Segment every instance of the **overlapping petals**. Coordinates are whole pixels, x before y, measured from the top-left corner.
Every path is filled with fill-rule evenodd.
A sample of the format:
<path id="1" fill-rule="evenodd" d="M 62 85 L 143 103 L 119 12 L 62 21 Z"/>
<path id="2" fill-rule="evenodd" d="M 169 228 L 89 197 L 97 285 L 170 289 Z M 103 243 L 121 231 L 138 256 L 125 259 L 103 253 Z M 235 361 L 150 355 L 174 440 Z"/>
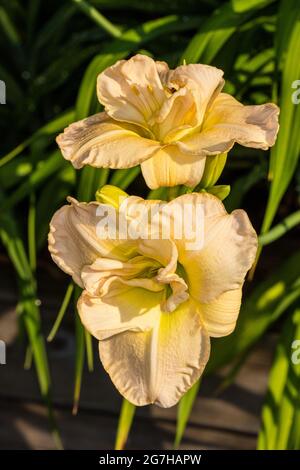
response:
<path id="1" fill-rule="evenodd" d="M 156 62 L 148 56 L 138 54 L 128 60 L 122 60 L 105 70 L 98 76 L 97 85 L 98 98 L 105 108 L 105 113 L 101 113 L 71 125 L 56 139 L 64 157 L 72 162 L 75 168 L 80 168 L 84 165 L 109 168 L 128 168 L 141 164 L 143 175 L 148 186 L 153 189 L 163 186 L 171 186 L 182 184 L 193 187 L 200 182 L 204 170 L 206 158 L 212 155 L 228 152 L 236 142 L 245 146 L 266 149 L 274 144 L 278 129 L 278 107 L 273 104 L 254 106 L 244 106 L 232 97 L 220 91 L 224 84 L 222 71 L 212 66 L 197 64 L 182 65 L 171 71 L 165 62 Z"/>
<path id="2" fill-rule="evenodd" d="M 98 203 L 80 203 L 70 198 L 71 205 L 65 206 L 56 213 L 52 219 L 49 237 L 49 250 L 55 262 L 84 289 L 78 303 L 78 310 L 83 324 L 99 341 L 100 359 L 115 385 L 123 396 L 136 405 L 155 404 L 165 407 L 174 405 L 201 375 L 209 356 L 210 346 L 209 336 L 227 336 L 234 328 L 240 308 L 242 287 L 246 273 L 254 260 L 257 244 L 256 234 L 244 211 L 235 211 L 229 215 L 220 201 L 212 195 L 196 193 L 182 196 L 162 206 L 163 214 L 169 216 L 171 230 L 168 238 L 161 237 L 163 227 L 155 225 L 148 239 L 139 237 L 126 240 L 100 238 L 96 228 Z M 184 220 L 178 216 L 179 210 L 188 206 L 192 211 L 192 218 L 198 216 L 197 205 L 202 207 L 203 244 L 196 249 L 191 249 L 192 234 L 196 236 L 196 225 L 189 228 L 191 232 L 178 239 L 176 229 Z M 134 220 L 136 204 L 147 211 L 153 202 L 134 197 L 128 197 L 125 206 L 118 209 L 130 221 Z"/>

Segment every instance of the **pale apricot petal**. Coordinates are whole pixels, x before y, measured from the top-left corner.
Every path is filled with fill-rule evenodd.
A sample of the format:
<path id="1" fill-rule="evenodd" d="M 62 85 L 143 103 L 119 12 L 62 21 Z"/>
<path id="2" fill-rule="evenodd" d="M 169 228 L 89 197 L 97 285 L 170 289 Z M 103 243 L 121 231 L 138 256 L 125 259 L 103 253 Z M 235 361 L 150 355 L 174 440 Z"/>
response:
<path id="1" fill-rule="evenodd" d="M 234 330 L 239 312 L 241 303 L 242 293 L 242 289 L 240 288 L 235 290 L 230 290 L 222 294 L 215 300 L 206 304 L 201 304 L 200 309 L 202 321 L 208 333 L 212 337 L 221 337 L 229 335 Z"/>
<path id="2" fill-rule="evenodd" d="M 188 301 L 180 305 L 173 313 L 159 313 L 159 317 L 151 331 L 137 332 L 128 331 L 99 342 L 100 358 L 104 367 L 109 374 L 114 384 L 121 394 L 133 404 L 140 406 L 153 403 L 162 407 L 170 407 L 176 404 L 183 395 L 196 381 L 201 375 L 209 357 L 210 347 L 209 336 L 201 324 L 199 314 L 194 304 Z"/>
<path id="3" fill-rule="evenodd" d="M 212 155 L 226 152 L 230 150 L 236 142 L 247 147 L 259 148 L 266 150 L 275 143 L 278 130 L 278 117 L 279 109 L 275 104 L 269 103 L 261 105 L 248 106 L 244 106 L 231 96 L 222 92 L 213 102 L 207 115 L 205 118 L 201 132 L 185 137 L 177 144 L 183 152 L 189 153 L 192 155 Z"/>
<path id="4" fill-rule="evenodd" d="M 194 193 L 181 196 L 172 201 L 168 205 L 168 209 L 174 220 L 178 219 L 179 209 L 183 212 L 189 207 L 194 214 L 190 229 L 192 234 L 197 232 L 196 219 L 196 206 L 202 207 L 203 217 L 200 221 L 200 226 L 204 228 L 203 248 L 199 249 L 190 249 L 189 246 L 193 240 L 181 239 L 174 240 L 177 246 L 179 254 L 179 260 L 186 272 L 190 295 L 201 303 L 210 302 L 226 291 L 237 289 L 242 286 L 246 274 L 254 262 L 257 249 L 257 236 L 244 210 L 235 210 L 229 215 L 218 198 L 206 193 L 198 194 Z"/>
<path id="5" fill-rule="evenodd" d="M 98 76 L 97 87 L 98 99 L 105 107 L 105 109 L 110 116 L 119 121 L 130 122 L 141 126 L 147 129 L 149 121 L 161 106 L 166 97 L 160 78 L 155 61 L 147 56 L 138 54 L 127 60 L 122 60 L 105 70 Z M 160 73 L 165 68 L 161 65 L 159 65 Z"/>
<path id="6" fill-rule="evenodd" d="M 85 165 L 90 165 L 94 167 L 115 168 L 129 168 L 137 165 L 151 156 L 161 148 L 160 144 L 156 141 L 142 137 L 137 133 L 134 125 L 118 123 L 108 117 L 106 113 L 99 113 L 90 117 L 74 123 L 65 129 L 63 133 L 58 136 L 56 140 L 65 159 L 69 160 L 77 170 Z"/>
<path id="7" fill-rule="evenodd" d="M 161 266 L 165 266 L 163 270 L 165 275 L 167 275 L 175 273 L 177 266 L 178 253 L 177 248 L 175 244 L 172 240 L 165 238 L 160 238 L 159 233 L 159 228 L 153 223 L 149 228 L 149 238 L 142 239 L 138 240 L 138 251 L 145 256 L 152 259 L 153 263 L 158 262 Z M 143 200 L 141 199 L 146 206 L 146 208 L 150 208 L 149 201 Z M 128 208 L 129 213 L 131 213 L 131 200 L 134 198 L 130 198 Z M 155 239 L 156 233 L 159 238 Z"/>
<path id="8" fill-rule="evenodd" d="M 96 338 L 100 340 L 108 338 L 112 336 L 128 330 L 136 332 L 141 331 L 146 331 L 152 328 L 159 319 L 159 307 L 162 296 L 162 292 L 156 292 L 137 287 L 134 287 L 123 284 L 120 289 L 115 289 L 114 293 L 104 297 L 92 296 L 86 291 L 83 292 L 77 304 L 79 314 L 82 322 L 86 329 Z M 117 284 L 121 285 L 117 279 Z"/>
<path id="9" fill-rule="evenodd" d="M 170 70 L 168 65 L 166 62 L 162 61 L 155 61 L 155 63 L 160 79 L 161 82 L 164 87 L 167 87 L 167 85 L 169 78 L 170 73 L 172 73 L 172 70 Z"/>
<path id="10" fill-rule="evenodd" d="M 197 126 L 201 125 L 205 112 L 222 88 L 224 84 L 223 75 L 223 71 L 215 67 L 202 64 L 189 64 L 180 66 L 170 73 L 169 78 L 169 84 L 177 88 L 187 87 L 193 91 L 195 99 L 195 103 L 197 108 Z"/>
<path id="11" fill-rule="evenodd" d="M 112 277 L 117 278 L 122 278 L 127 279 L 127 285 L 137 285 L 138 280 L 134 278 L 139 278 L 148 277 L 153 271 L 153 276 L 160 267 L 160 263 L 155 263 L 154 259 L 148 259 L 138 254 L 127 262 L 119 260 L 104 258 L 98 258 L 90 265 L 84 266 L 82 270 L 81 276 L 85 289 L 92 295 L 103 295 L 103 288 L 106 292 L 108 289 L 107 281 Z M 143 278 L 143 286 L 140 281 L 140 287 L 144 287 L 146 282 Z M 156 290 L 162 290 L 162 286 Z M 129 280 L 133 281 L 130 284 L 128 281 Z"/>
<path id="12" fill-rule="evenodd" d="M 177 148 L 177 146 L 169 145 L 155 154 L 153 157 L 141 163 L 142 172 L 147 185 L 151 189 L 156 189 L 162 186 L 174 186 L 182 184 L 191 187 L 196 186 L 199 182 L 204 171 L 205 163 L 205 158 L 194 156 L 186 155 Z"/>
<path id="13" fill-rule="evenodd" d="M 173 94 L 167 101 L 165 101 L 156 119 L 156 124 L 154 127 L 156 133 L 159 137 L 160 141 L 167 143 L 170 143 L 184 137 L 187 133 L 191 132 L 198 123 L 197 110 L 196 104 L 197 98 L 193 92 L 193 91 L 187 88 L 181 88 Z"/>
<path id="14" fill-rule="evenodd" d="M 49 250 L 54 261 L 63 271 L 72 276 L 74 281 L 83 288 L 83 283 L 81 277 L 81 271 L 84 266 L 91 264 L 99 257 L 106 257 L 124 260 L 127 258 L 128 254 L 134 252 L 134 245 L 128 241 L 123 241 L 108 239 L 100 239 L 96 232 L 97 224 L 101 219 L 96 213 L 97 209 L 101 204 L 94 202 L 88 203 L 80 203 L 72 198 L 67 198 L 71 205 L 65 205 L 55 213 L 50 223 L 50 230 L 48 238 L 49 246 Z"/>
<path id="15" fill-rule="evenodd" d="M 144 239 L 139 241 L 138 248 L 139 252 L 152 259 L 153 263 L 157 262 L 164 266 L 158 269 L 155 279 L 159 284 L 165 286 L 169 285 L 172 292 L 168 292 L 168 294 L 161 303 L 162 310 L 166 312 L 170 312 L 176 309 L 178 305 L 186 301 L 189 297 L 187 283 L 176 273 L 177 265 L 178 253 L 176 245 L 172 240 L 159 238 L 159 240 L 155 239 Z M 155 232 L 159 233 L 155 226 L 152 229 L 151 237 Z"/>

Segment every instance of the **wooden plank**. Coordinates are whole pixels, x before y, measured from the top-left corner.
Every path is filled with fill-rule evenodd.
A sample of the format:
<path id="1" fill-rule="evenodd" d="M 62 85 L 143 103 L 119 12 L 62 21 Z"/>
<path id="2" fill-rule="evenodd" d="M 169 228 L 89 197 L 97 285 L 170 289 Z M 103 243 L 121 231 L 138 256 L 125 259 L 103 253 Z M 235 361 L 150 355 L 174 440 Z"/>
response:
<path id="1" fill-rule="evenodd" d="M 0 449 L 54 449 L 54 444 L 48 428 L 47 416 L 44 407 L 38 404 L 29 402 L 24 403 L 0 400 Z M 117 421 L 116 417 L 93 412 L 81 411 L 78 417 L 74 417 L 65 410 L 59 409 L 56 414 L 63 442 L 65 449 L 112 449 Z M 255 449 L 255 437 L 244 433 L 226 432 L 210 428 L 189 426 L 180 449 Z M 175 429 L 175 423 L 161 420 L 148 420 L 138 417 L 135 421 L 128 443 L 127 449 L 172 449 Z"/>

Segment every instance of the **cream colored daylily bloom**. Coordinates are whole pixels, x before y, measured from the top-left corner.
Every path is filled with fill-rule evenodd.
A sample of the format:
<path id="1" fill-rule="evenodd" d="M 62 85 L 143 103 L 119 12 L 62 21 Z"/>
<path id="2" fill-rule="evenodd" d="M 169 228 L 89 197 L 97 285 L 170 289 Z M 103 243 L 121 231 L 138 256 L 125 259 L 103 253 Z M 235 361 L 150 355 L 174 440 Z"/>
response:
<path id="1" fill-rule="evenodd" d="M 227 153 L 233 146 L 235 142 L 248 147 L 267 149 L 274 144 L 278 129 L 278 107 L 271 103 L 255 106 L 244 106 L 228 94 L 220 92 L 224 84 L 223 72 L 215 67 L 199 64 L 182 65 L 171 71 L 165 62 L 156 62 L 147 56 L 138 54 L 128 60 L 122 60 L 107 69 L 98 76 L 97 91 L 99 101 L 103 104 L 105 111 L 70 125 L 57 139 L 58 144 L 64 157 L 72 162 L 75 168 L 80 168 L 86 164 L 97 167 L 116 168 L 129 168 L 140 164 L 147 185 L 152 189 L 162 186 L 172 186 L 183 184 L 193 187 L 199 183 L 203 174 L 206 161 L 209 156 Z"/>
<path id="2" fill-rule="evenodd" d="M 61 269 L 70 275 L 83 291 L 78 303 L 78 310 L 83 324 L 92 335 L 99 340 L 100 359 L 120 393 L 135 405 L 156 404 L 163 407 L 173 406 L 202 374 L 210 353 L 210 336 L 218 337 L 230 334 L 234 329 L 240 308 L 242 289 L 246 273 L 252 265 L 257 250 L 257 236 L 245 212 L 239 209 L 229 215 L 218 198 L 206 193 L 193 193 L 179 197 L 164 206 L 164 211 L 168 213 L 172 228 L 170 239 L 163 239 L 156 226 L 151 233 L 159 236 L 155 239 L 133 239 L 123 240 L 98 238 L 96 229 L 99 219 L 96 214 L 97 208 L 105 206 L 97 202 L 80 203 L 69 197 L 70 204 L 58 210 L 51 221 L 49 237 L 49 249 L 53 259 Z M 204 243 L 201 249 L 191 251 L 185 239 L 175 237 L 176 225 L 183 222 L 178 217 L 179 210 L 192 207 L 192 224 L 190 233 L 194 234 L 196 207 L 200 204 L 203 210 Z M 113 211 L 124 211 L 123 217 L 134 221 L 136 204 L 147 211 L 153 202 L 136 197 L 127 197 L 125 209 L 112 207 Z M 191 242 L 187 233 L 186 238 Z"/>

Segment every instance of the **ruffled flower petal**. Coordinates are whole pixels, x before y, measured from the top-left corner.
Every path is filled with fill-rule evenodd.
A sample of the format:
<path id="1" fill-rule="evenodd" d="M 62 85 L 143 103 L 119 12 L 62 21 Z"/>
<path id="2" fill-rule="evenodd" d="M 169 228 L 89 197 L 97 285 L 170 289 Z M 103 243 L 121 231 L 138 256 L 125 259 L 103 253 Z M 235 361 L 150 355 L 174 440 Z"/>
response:
<path id="1" fill-rule="evenodd" d="M 153 328 L 156 323 L 159 319 L 160 311 L 160 303 L 163 293 L 150 291 L 142 288 L 129 286 L 124 284 L 120 286 L 119 280 L 116 280 L 117 288 L 108 295 L 102 298 L 97 296 L 92 296 L 86 291 L 83 292 L 78 302 L 78 311 L 82 322 L 86 329 L 96 338 L 100 340 L 116 335 L 121 338 L 119 334 L 125 331 L 131 331 L 135 332 L 142 331 L 147 331 Z"/>
<path id="2" fill-rule="evenodd" d="M 110 239 L 100 238 L 97 233 L 97 223 L 101 220 L 97 213 L 97 209 L 101 204 L 94 202 L 88 203 L 80 203 L 72 198 L 68 198 L 70 205 L 65 205 L 55 213 L 50 223 L 50 230 L 48 238 L 49 250 L 54 261 L 63 271 L 72 276 L 73 279 L 79 286 L 84 287 L 81 276 L 83 266 L 90 265 L 100 257 L 107 257 L 122 260 L 126 260 L 129 253 L 134 253 L 134 244 L 127 240 Z"/>
<path id="3" fill-rule="evenodd" d="M 201 304 L 200 309 L 202 321 L 208 333 L 212 337 L 221 337 L 226 336 L 233 332 L 239 313 L 241 304 L 242 290 L 240 287 L 239 289 L 227 291 L 219 296 L 216 300 L 206 304 Z"/>
<path id="4" fill-rule="evenodd" d="M 279 109 L 275 104 L 269 103 L 261 105 L 245 106 L 240 103 L 231 96 L 222 92 L 213 102 L 203 124 L 201 131 L 185 137 L 177 143 L 182 152 L 193 155 L 212 155 L 227 152 L 233 147 L 235 142 L 247 147 L 259 148 L 265 150 L 274 145 L 279 127 L 278 122 Z"/>
<path id="5" fill-rule="evenodd" d="M 110 116 L 119 121 L 123 121 L 133 123 L 147 129 L 149 121 L 159 109 L 166 98 L 166 95 L 161 81 L 159 71 L 163 76 L 166 71 L 166 66 L 161 63 L 158 68 L 153 59 L 144 55 L 138 54 L 127 60 L 123 60 L 119 61 L 114 65 L 108 68 L 98 76 L 97 87 L 97 91 L 99 100 L 105 107 L 105 109 Z"/>
<path id="6" fill-rule="evenodd" d="M 198 194 L 195 193 L 179 197 L 168 204 L 168 209 L 175 221 L 179 219 L 178 214 L 190 210 L 191 214 L 190 238 L 187 233 L 184 238 L 174 240 L 177 246 L 179 254 L 179 260 L 186 272 L 190 295 L 200 303 L 207 303 L 218 298 L 224 292 L 237 289 L 242 286 L 246 274 L 254 262 L 257 249 L 257 236 L 245 211 L 241 210 L 235 210 L 229 215 L 218 198 L 208 194 Z M 198 236 L 201 246 L 193 248 Z M 197 217 L 197 206 L 201 209 Z M 202 239 L 199 234 L 203 228 Z"/>
<path id="7" fill-rule="evenodd" d="M 195 187 L 201 179 L 205 165 L 205 157 L 186 155 L 175 145 L 169 145 L 155 154 L 153 157 L 148 159 L 141 163 L 142 172 L 147 185 L 151 189 L 156 189 L 162 186 L 174 186 L 182 184 L 191 187 Z"/>
<path id="8" fill-rule="evenodd" d="M 64 132 L 57 137 L 57 142 L 65 159 L 69 160 L 77 170 L 85 165 L 90 165 L 94 167 L 113 168 L 129 168 L 139 164 L 159 151 L 161 147 L 158 142 L 141 136 L 136 132 L 136 127 L 130 124 L 122 123 L 117 122 L 108 117 L 106 113 L 100 113 L 72 124 L 64 130 Z"/>
<path id="9" fill-rule="evenodd" d="M 148 331 L 138 332 L 127 331 L 119 335 L 115 335 L 99 342 L 100 358 L 104 367 L 109 374 L 116 387 L 123 396 L 132 403 L 139 406 L 150 404 L 155 404 L 162 407 L 170 407 L 175 405 L 184 394 L 200 377 L 207 362 L 210 351 L 210 342 L 208 334 L 201 324 L 199 313 L 192 302 L 184 302 L 173 313 L 160 313 L 155 325 Z"/>

